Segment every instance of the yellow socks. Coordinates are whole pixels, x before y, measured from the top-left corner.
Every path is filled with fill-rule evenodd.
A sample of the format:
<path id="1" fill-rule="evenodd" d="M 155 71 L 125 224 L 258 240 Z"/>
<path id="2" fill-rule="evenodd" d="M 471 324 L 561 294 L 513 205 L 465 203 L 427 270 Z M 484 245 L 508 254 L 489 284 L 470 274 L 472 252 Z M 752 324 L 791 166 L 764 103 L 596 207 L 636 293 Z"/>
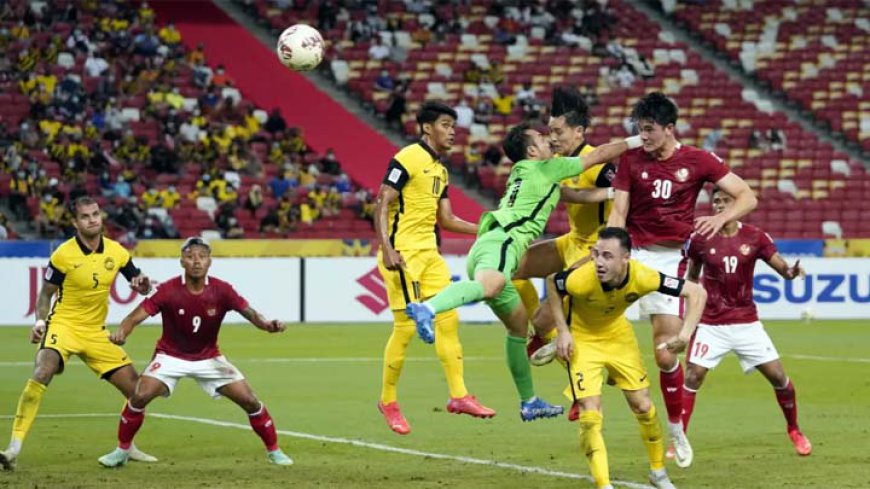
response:
<path id="1" fill-rule="evenodd" d="M 512 281 L 513 284 L 520 296 L 522 302 L 527 312 L 529 318 L 533 317 L 534 313 L 538 308 L 540 306 L 538 292 L 530 280 L 526 279 L 517 279 Z"/>
<path id="2" fill-rule="evenodd" d="M 639 424 L 641 437 L 648 453 L 651 469 L 656 470 L 664 468 L 664 445 L 661 426 L 657 418 L 655 406 L 651 405 L 650 412 L 635 415 Z"/>
<path id="3" fill-rule="evenodd" d="M 394 311 L 394 324 L 392 333 L 386 345 L 384 353 L 381 401 L 384 405 L 397 401 L 397 385 L 402 370 L 406 355 L 407 346 L 415 334 L 415 322 L 406 316 L 405 311 Z"/>
<path id="4" fill-rule="evenodd" d="M 20 397 L 13 424 L 12 435 L 12 440 L 10 443 L 10 448 L 20 450 L 20 447 L 27 435 L 36 417 L 43 396 L 46 390 L 47 386 L 29 378 Z"/>
<path id="5" fill-rule="evenodd" d="M 459 316 L 456 310 L 452 310 L 436 315 L 434 323 L 435 333 L 435 345 L 436 351 L 443 368 L 448 386 L 450 398 L 462 398 L 468 394 L 464 381 L 463 364 L 463 353 L 458 334 Z"/>
<path id="6" fill-rule="evenodd" d="M 598 411 L 583 411 L 579 416 L 579 436 L 581 448 L 588 462 L 591 474 L 595 481 L 596 487 L 601 488 L 610 485 L 608 461 L 606 449 L 602 433 L 603 415 Z"/>

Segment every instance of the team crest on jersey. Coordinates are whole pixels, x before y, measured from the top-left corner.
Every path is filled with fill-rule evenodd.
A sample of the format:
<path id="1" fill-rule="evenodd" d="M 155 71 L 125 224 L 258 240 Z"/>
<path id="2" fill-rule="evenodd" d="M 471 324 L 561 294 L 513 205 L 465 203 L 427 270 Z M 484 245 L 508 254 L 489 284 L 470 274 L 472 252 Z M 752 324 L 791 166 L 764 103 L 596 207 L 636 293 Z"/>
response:
<path id="1" fill-rule="evenodd" d="M 682 183 L 683 182 L 687 181 L 688 177 L 689 177 L 689 173 L 688 169 L 684 168 L 680 168 L 680 169 L 676 171 L 674 175 L 675 175 L 676 180 Z"/>
<path id="2" fill-rule="evenodd" d="M 181 316 L 185 315 L 185 310 L 183 308 L 178 310 L 178 314 Z"/>
<path id="3" fill-rule="evenodd" d="M 217 311 L 216 310 L 215 308 L 211 308 L 207 310 L 207 315 L 210 316 L 215 316 Z"/>
<path id="4" fill-rule="evenodd" d="M 712 255 L 715 255 L 716 254 L 716 250 L 715 248 L 711 248 L 709 253 Z"/>
<path id="5" fill-rule="evenodd" d="M 647 179 L 648 177 L 648 173 L 645 171 L 644 170 L 641 174 L 641 178 L 643 179 Z"/>
<path id="6" fill-rule="evenodd" d="M 107 270 L 112 271 L 115 267 L 115 262 L 113 258 L 111 257 L 106 257 L 104 261 L 104 266 Z"/>
<path id="7" fill-rule="evenodd" d="M 632 303 L 638 300 L 640 296 L 636 293 L 632 292 L 633 293 L 626 294 L 625 299 L 628 303 Z"/>
<path id="8" fill-rule="evenodd" d="M 740 253 L 745 256 L 748 256 L 751 250 L 750 246 L 746 244 L 745 244 L 740 247 Z"/>

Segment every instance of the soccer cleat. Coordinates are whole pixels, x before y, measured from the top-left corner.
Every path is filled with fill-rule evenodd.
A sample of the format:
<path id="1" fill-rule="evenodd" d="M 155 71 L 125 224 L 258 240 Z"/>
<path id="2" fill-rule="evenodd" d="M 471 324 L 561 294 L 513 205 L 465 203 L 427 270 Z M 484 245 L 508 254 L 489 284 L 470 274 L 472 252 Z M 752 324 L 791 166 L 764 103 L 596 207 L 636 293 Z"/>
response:
<path id="1" fill-rule="evenodd" d="M 788 430 L 788 435 L 792 442 L 798 454 L 802 456 L 809 456 L 812 451 L 812 445 L 808 438 L 798 429 Z"/>
<path id="2" fill-rule="evenodd" d="M 656 470 L 650 470 L 648 477 L 649 482 L 657 489 L 677 489 L 674 485 L 670 480 L 665 469 L 663 468 Z"/>
<path id="3" fill-rule="evenodd" d="M 467 414 L 479 418 L 491 418 L 496 415 L 496 411 L 480 404 L 475 397 L 469 394 L 461 398 L 451 398 L 448 403 L 446 408 L 448 412 L 456 414 Z"/>
<path id="4" fill-rule="evenodd" d="M 428 307 L 421 303 L 409 303 L 406 308 L 405 312 L 416 324 L 417 333 L 421 340 L 428 344 L 434 343 L 435 339 L 435 334 L 432 323 L 434 318 L 434 313 Z"/>
<path id="5" fill-rule="evenodd" d="M 148 463 L 154 463 L 158 461 L 157 458 L 144 452 L 139 449 L 132 443 L 128 452 L 129 460 L 132 461 Z"/>
<path id="6" fill-rule="evenodd" d="M 123 466 L 128 461 L 129 457 L 128 451 L 117 447 L 111 452 L 103 456 L 98 459 L 99 463 L 105 467 L 110 468 Z"/>
<path id="7" fill-rule="evenodd" d="M 671 460 L 675 458 L 675 452 L 674 448 L 673 443 L 669 443 L 665 454 L 665 458 Z"/>
<path id="8" fill-rule="evenodd" d="M 563 414 L 564 410 L 562 406 L 552 405 L 541 399 L 536 396 L 528 401 L 522 401 L 520 414 L 523 421 L 526 422 L 533 421 L 540 418 L 545 418 L 556 417 Z"/>
<path id="9" fill-rule="evenodd" d="M 293 465 L 293 460 L 288 456 L 280 449 L 275 449 L 277 450 L 267 452 L 267 457 L 270 463 L 277 465 L 286 466 Z"/>
<path id="10" fill-rule="evenodd" d="M 693 450 L 685 433 L 682 427 L 682 422 L 677 423 L 669 423 L 669 430 L 674 450 L 674 456 L 677 467 L 686 468 L 691 465 L 693 458 Z"/>
<path id="11" fill-rule="evenodd" d="M 411 430 L 407 421 L 401 413 L 397 402 L 395 402 L 384 404 L 379 400 L 377 405 L 379 410 L 383 415 L 390 429 L 398 434 L 403 435 L 409 434 Z"/>
<path id="12" fill-rule="evenodd" d="M 527 353 L 531 364 L 535 366 L 541 366 L 546 365 L 552 362 L 556 356 L 556 341 L 555 339 L 549 342 L 545 342 L 537 336 L 533 336 L 529 343 L 527 345 Z"/>
<path id="13" fill-rule="evenodd" d="M 569 411 L 567 418 L 569 422 L 576 422 L 579 418 L 579 414 L 580 406 L 579 401 L 574 401 Z"/>
<path id="14" fill-rule="evenodd" d="M 0 452 L 0 465 L 4 471 L 13 471 L 16 466 L 16 457 L 10 450 L 5 450 Z"/>

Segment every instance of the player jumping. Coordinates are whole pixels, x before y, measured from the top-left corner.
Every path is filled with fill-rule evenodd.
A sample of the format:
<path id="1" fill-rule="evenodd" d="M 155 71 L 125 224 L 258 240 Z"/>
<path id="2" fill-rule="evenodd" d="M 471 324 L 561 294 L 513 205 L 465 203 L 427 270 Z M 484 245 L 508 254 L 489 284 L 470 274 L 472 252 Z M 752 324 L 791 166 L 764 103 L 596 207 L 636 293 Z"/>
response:
<path id="1" fill-rule="evenodd" d="M 708 239 L 698 236 L 692 237 L 687 248 L 689 263 L 687 279 L 697 283 L 703 269 L 703 284 L 709 295 L 709 300 L 687 356 L 687 370 L 683 394 L 683 427 L 687 430 L 694 407 L 696 394 L 709 370 L 715 368 L 727 353 L 735 352 L 744 371 L 748 373 L 757 368 L 771 384 L 787 423 L 787 433 L 799 455 L 810 455 L 813 446 L 798 426 L 796 393 L 792 382 L 785 372 L 776 349 L 759 319 L 753 299 L 753 278 L 756 261 L 763 260 L 787 281 L 805 274 L 798 262 L 790 267 L 779 253 L 772 239 L 759 228 L 735 220 L 729 220 L 716 235 Z M 718 215 L 727 212 L 734 204 L 733 197 L 715 187 L 712 196 L 713 211 Z"/>
<path id="2" fill-rule="evenodd" d="M 484 300 L 504 324 L 508 332 L 505 343 L 507 362 L 521 401 L 520 414 L 524 422 L 542 418 L 562 415 L 563 407 L 551 405 L 535 396 L 531 372 L 526 350 L 528 316 L 511 281 L 520 259 L 532 241 L 542 233 L 549 216 L 559 199 L 560 181 L 582 174 L 585 169 L 611 160 L 627 150 L 632 143 L 639 145 L 639 140 L 635 139 L 603 145 L 581 158 L 573 157 L 553 158 L 549 141 L 527 121 L 510 130 L 503 144 L 507 156 L 515 162 L 507 183 L 507 189 L 496 210 L 484 213 L 480 219 L 478 236 L 469 253 L 467 264 L 468 280 L 455 282 L 425 303 L 409 303 L 406 313 L 415 321 L 419 335 L 426 343 L 433 343 L 435 335 L 432 325 L 435 315 L 469 303 Z"/>
<path id="3" fill-rule="evenodd" d="M 633 108 L 632 117 L 638 127 L 644 147 L 629 151 L 621 157 L 614 183 L 616 194 L 607 226 L 626 227 L 636 248 L 632 252 L 633 258 L 667 275 L 682 276 L 686 269 L 681 249 L 694 229 L 704 236 L 714 235 L 728 222 L 744 216 L 755 208 L 757 201 L 753 192 L 742 179 L 730 171 L 721 159 L 709 152 L 679 143 L 674 132 L 678 114 L 677 105 L 662 93 L 656 92 L 642 97 Z M 683 372 L 678 356 L 669 349 L 655 349 L 655 358 L 660 371 L 660 385 L 668 414 L 669 430 L 674 446 L 677 465 L 684 468 L 691 464 L 692 449 L 681 425 Z M 654 344 L 658 345 L 675 335 L 681 328 L 680 299 L 653 292 L 639 301 L 641 315 L 650 315 Z M 734 205 L 722 214 L 694 219 L 694 210 L 698 194 L 706 182 L 713 182 L 735 198 Z"/>
<path id="4" fill-rule="evenodd" d="M 146 299 L 123 320 L 118 330 L 111 335 L 112 342 L 122 346 L 135 327 L 149 317 L 161 313 L 164 331 L 156 346 L 154 357 L 143 373 L 122 411 L 118 429 L 118 447 L 110 453 L 99 458 L 99 462 L 105 467 L 119 467 L 127 462 L 132 441 L 144 421 L 146 406 L 158 396 L 170 396 L 179 380 L 189 377 L 195 379 L 202 389 L 213 398 L 225 396 L 245 410 L 251 425 L 266 447 L 268 460 L 276 465 L 292 465 L 293 461 L 278 447 L 275 425 L 265 406 L 254 394 L 242 373 L 225 358 L 218 349 L 217 339 L 225 314 L 230 311 L 236 311 L 258 328 L 271 333 L 283 332 L 286 328 L 279 320 L 266 320 L 239 295 L 230 284 L 208 275 L 211 259 L 209 244 L 199 238 L 189 238 L 183 245 L 181 251 L 181 264 L 184 274 L 164 282 L 153 296 Z"/>
<path id="5" fill-rule="evenodd" d="M 684 349 L 701 316 L 706 299 L 706 292 L 699 286 L 659 272 L 631 258 L 631 240 L 626 231 L 620 228 L 603 228 L 592 252 L 592 260 L 574 270 L 566 270 L 548 278 L 548 304 L 558 330 L 557 355 L 570 363 L 569 370 L 572 382 L 568 392 L 579 406 L 579 438 L 597 487 L 610 488 L 607 454 L 601 430 L 603 422 L 601 403 L 602 371 L 606 368 L 610 380 L 621 389 L 640 426 L 641 437 L 646 447 L 650 464 L 649 481 L 658 488 L 673 488 L 664 467 L 664 446 L 660 424 L 649 394 L 649 382 L 632 327 L 623 312 L 636 301 L 650 293 L 657 292 L 672 297 L 681 297 L 687 300 L 686 319 L 678 335 L 661 346 L 675 354 Z M 571 305 L 570 330 L 562 314 L 562 297 L 568 295 Z"/>

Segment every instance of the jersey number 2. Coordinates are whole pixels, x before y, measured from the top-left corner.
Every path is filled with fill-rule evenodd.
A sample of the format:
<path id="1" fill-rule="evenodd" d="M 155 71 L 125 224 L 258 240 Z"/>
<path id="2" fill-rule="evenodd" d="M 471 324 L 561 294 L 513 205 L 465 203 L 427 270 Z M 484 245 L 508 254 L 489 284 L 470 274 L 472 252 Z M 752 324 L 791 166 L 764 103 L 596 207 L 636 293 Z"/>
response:
<path id="1" fill-rule="evenodd" d="M 654 188 L 652 192 L 652 197 L 655 198 L 667 199 L 671 196 L 672 190 L 672 182 L 668 180 L 657 179 L 653 181 Z"/>
<path id="2" fill-rule="evenodd" d="M 195 316 L 192 318 L 193 332 L 193 333 L 197 333 L 201 325 L 201 319 L 199 316 Z"/>

